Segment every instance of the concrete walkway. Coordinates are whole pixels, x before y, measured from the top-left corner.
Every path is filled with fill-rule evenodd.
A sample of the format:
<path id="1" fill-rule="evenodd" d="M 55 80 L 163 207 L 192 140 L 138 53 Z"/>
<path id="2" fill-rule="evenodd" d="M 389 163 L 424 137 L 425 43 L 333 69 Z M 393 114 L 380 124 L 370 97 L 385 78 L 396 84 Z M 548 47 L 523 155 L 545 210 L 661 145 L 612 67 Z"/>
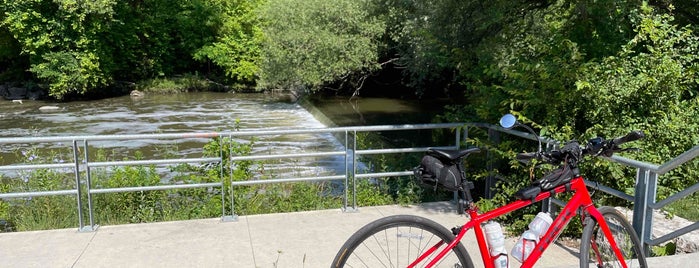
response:
<path id="1" fill-rule="evenodd" d="M 0 234 L 0 267 L 277 267 L 329 267 L 338 249 L 352 233 L 369 222 L 388 215 L 403 214 L 419 215 L 436 221 L 449 228 L 463 224 L 466 218 L 455 213 L 450 203 L 430 203 L 411 207 L 394 206 L 362 207 L 358 213 L 343 213 L 339 209 L 319 211 L 246 216 L 241 216 L 237 222 L 222 222 L 218 219 L 211 219 L 143 224 L 137 224 L 99 227 L 98 231 L 81 233 L 73 229 L 10 233 Z M 577 252 L 555 245 L 551 245 L 536 267 L 578 267 Z M 649 267 L 699 267 L 699 253 L 677 256 L 649 259 Z M 473 231 L 464 242 L 478 268 L 482 266 Z M 508 249 L 516 241 L 508 238 Z M 518 263 L 511 258 L 511 267 L 517 267 Z"/>

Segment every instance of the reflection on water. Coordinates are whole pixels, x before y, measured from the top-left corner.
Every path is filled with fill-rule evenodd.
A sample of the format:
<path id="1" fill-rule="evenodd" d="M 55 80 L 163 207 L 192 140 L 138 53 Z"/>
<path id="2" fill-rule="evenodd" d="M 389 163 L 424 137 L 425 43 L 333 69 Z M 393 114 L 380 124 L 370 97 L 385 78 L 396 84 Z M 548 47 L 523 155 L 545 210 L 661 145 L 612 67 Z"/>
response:
<path id="1" fill-rule="evenodd" d="M 328 96 L 312 100 L 312 110 L 322 113 L 321 121 L 328 125 L 348 126 L 369 125 L 391 125 L 435 123 L 433 120 L 435 116 L 443 112 L 445 107 L 450 101 L 446 99 L 422 100 L 407 100 L 383 98 L 351 98 L 338 96 L 332 97 Z M 432 130 L 416 130 L 414 131 L 385 131 L 379 133 L 384 141 L 396 147 L 417 147 L 434 146 L 436 137 Z M 451 141 L 453 136 L 449 135 L 440 138 L 439 144 L 449 144 L 442 142 Z"/>
<path id="2" fill-rule="evenodd" d="M 368 125 L 383 125 L 408 124 L 431 123 L 435 115 L 441 113 L 449 100 L 405 100 L 385 98 L 354 98 L 350 100 L 348 97 L 339 96 L 329 97 L 326 96 L 312 99 L 313 106 L 324 114 L 332 124 L 343 126 Z"/>

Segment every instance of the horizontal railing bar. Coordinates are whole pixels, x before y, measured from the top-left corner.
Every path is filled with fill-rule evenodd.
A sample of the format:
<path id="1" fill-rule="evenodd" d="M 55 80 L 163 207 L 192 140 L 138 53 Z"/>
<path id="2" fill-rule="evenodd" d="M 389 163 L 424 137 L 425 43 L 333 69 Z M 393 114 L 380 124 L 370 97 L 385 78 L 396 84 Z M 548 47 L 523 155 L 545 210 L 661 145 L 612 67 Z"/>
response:
<path id="1" fill-rule="evenodd" d="M 661 201 L 656 203 L 650 204 L 648 206 L 654 209 L 658 209 L 662 208 L 671 203 L 696 192 L 699 191 L 699 183 L 697 183 L 693 185 L 679 192 L 678 192 L 671 196 Z"/>
<path id="2" fill-rule="evenodd" d="M 95 135 L 73 136 L 34 137 L 22 137 L 0 138 L 0 144 L 19 143 L 38 143 L 61 142 L 84 141 L 94 141 L 117 140 L 157 139 L 181 139 L 204 138 L 211 138 L 218 137 L 226 133 L 210 132 L 204 132 L 198 133 L 194 133 L 182 133 L 160 134 L 141 134 L 119 135 Z"/>
<path id="3" fill-rule="evenodd" d="M 423 152 L 427 151 L 429 149 L 440 149 L 453 150 L 458 148 L 455 146 L 444 146 L 442 147 L 431 147 L 405 148 L 383 149 L 360 150 L 358 150 L 354 153 L 357 155 L 383 154 L 388 153 L 404 153 Z"/>
<path id="4" fill-rule="evenodd" d="M 209 138 L 229 136 L 273 135 L 280 134 L 328 133 L 350 131 L 382 131 L 403 130 L 424 129 L 447 128 L 453 128 L 468 125 L 473 125 L 476 123 L 440 123 L 438 124 L 418 124 L 365 126 L 305 129 L 254 130 L 218 132 L 204 132 L 147 134 L 113 135 L 89 135 L 67 136 L 39 137 L 22 137 L 0 138 L 0 144 L 19 143 L 40 143 L 59 142 L 86 141 L 125 140 L 150 139 L 181 139 L 204 138 Z"/>
<path id="5" fill-rule="evenodd" d="M 179 189 L 194 188 L 217 187 L 221 187 L 223 183 L 217 182 L 215 183 L 207 183 L 191 184 L 169 185 L 148 186 L 132 187 L 112 188 L 96 189 L 92 189 L 88 192 L 97 194 L 102 193 L 109 193 L 132 192 L 142 191 L 163 190 Z"/>
<path id="6" fill-rule="evenodd" d="M 119 166 L 140 165 L 155 165 L 170 164 L 193 163 L 210 163 L 221 162 L 221 158 L 186 158 L 184 159 L 171 159 L 149 160 L 143 160 L 121 161 L 99 162 L 89 162 L 87 166 L 91 167 Z"/>
<path id="7" fill-rule="evenodd" d="M 345 155 L 345 151 L 334 151 L 336 152 L 331 152 L 309 153 L 286 154 L 268 155 L 262 155 L 242 156 L 238 156 L 230 157 L 230 161 L 251 160 L 274 159 L 281 158 L 295 158 L 308 157 L 331 156 L 340 156 Z"/>
<path id="8" fill-rule="evenodd" d="M 77 194 L 77 190 L 73 189 L 74 190 L 63 190 L 51 191 L 33 192 L 11 193 L 0 193 L 0 199 L 9 198 L 15 198 L 34 197 L 45 196 L 68 195 L 75 195 Z"/>
<path id="9" fill-rule="evenodd" d="M 276 179 L 252 180 L 242 181 L 238 181 L 230 182 L 234 186 L 250 185 L 263 184 L 282 183 L 287 182 L 294 182 L 317 181 L 325 181 L 332 180 L 345 179 L 345 175 L 336 175 L 332 176 L 308 177 L 300 178 Z"/>
<path id="10" fill-rule="evenodd" d="M 655 246 L 671 240 L 685 234 L 695 230 L 699 229 L 699 222 L 695 222 L 695 223 L 689 225 L 658 238 L 652 239 L 648 241 L 646 241 L 647 244 Z"/>
<path id="11" fill-rule="evenodd" d="M 62 163 L 58 164 L 46 164 L 24 165 L 16 165 L 0 166 L 0 171 L 11 170 L 25 170 L 44 169 L 48 169 L 69 168 L 73 168 L 75 167 L 75 163 Z"/>
<path id="12" fill-rule="evenodd" d="M 308 129 L 303 129 L 291 130 L 287 129 L 279 130 L 254 130 L 238 131 L 231 133 L 234 136 L 268 135 L 285 134 L 321 133 L 323 133 L 353 131 L 361 132 L 374 131 L 383 131 L 406 130 L 427 129 L 450 128 L 462 127 L 468 123 L 440 123 L 436 124 L 415 124 L 393 125 L 362 126 L 338 127 L 330 128 Z"/>
<path id="13" fill-rule="evenodd" d="M 412 176 L 414 172 L 410 171 L 402 171 L 400 172 L 391 172 L 375 173 L 355 174 L 356 179 L 357 178 L 366 178 L 383 177 L 387 177 L 408 176 Z"/>
<path id="14" fill-rule="evenodd" d="M 601 184 L 599 184 L 596 182 L 585 180 L 586 187 L 587 186 L 596 189 L 598 189 L 604 192 L 617 197 L 621 198 L 630 202 L 634 202 L 634 197 L 625 193 Z"/>
<path id="15" fill-rule="evenodd" d="M 691 149 L 668 161 L 661 165 L 653 164 L 636 160 L 630 159 L 615 155 L 609 158 L 607 158 L 615 162 L 621 163 L 631 167 L 640 168 L 646 169 L 655 173 L 659 175 L 662 175 L 679 166 L 687 162 L 696 158 L 699 154 L 699 146 L 696 146 Z"/>
<path id="16" fill-rule="evenodd" d="M 611 157 L 604 158 L 615 162 L 620 163 L 631 167 L 640 168 L 652 171 L 657 173 L 659 166 L 654 164 L 649 163 L 636 160 L 623 157 L 616 155 L 614 155 Z"/>
<path id="17" fill-rule="evenodd" d="M 683 153 L 669 161 L 663 164 L 657 169 L 656 173 L 661 175 L 691 160 L 696 158 L 699 154 L 699 146 L 696 146 L 691 149 Z"/>

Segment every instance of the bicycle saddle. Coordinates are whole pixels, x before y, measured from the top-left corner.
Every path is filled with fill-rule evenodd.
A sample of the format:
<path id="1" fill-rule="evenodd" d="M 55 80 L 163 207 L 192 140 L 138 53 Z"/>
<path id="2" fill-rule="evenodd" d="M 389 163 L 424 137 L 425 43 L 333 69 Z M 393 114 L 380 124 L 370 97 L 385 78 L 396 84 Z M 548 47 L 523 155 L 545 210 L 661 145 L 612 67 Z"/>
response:
<path id="1" fill-rule="evenodd" d="M 430 148 L 427 150 L 427 154 L 431 155 L 440 159 L 454 161 L 466 156 L 471 153 L 480 152 L 480 149 L 476 147 L 466 149 L 456 150 L 436 149 Z"/>

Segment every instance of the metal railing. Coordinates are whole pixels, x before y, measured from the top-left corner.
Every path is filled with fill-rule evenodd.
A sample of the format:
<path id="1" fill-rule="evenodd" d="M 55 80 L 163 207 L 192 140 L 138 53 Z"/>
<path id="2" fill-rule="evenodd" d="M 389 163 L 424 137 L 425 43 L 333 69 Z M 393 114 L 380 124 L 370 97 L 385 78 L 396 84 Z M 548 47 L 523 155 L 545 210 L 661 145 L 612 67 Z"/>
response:
<path id="1" fill-rule="evenodd" d="M 659 166 L 652 164 L 616 156 L 612 156 L 611 160 L 637 169 L 636 176 L 635 194 L 633 198 L 634 203 L 633 220 L 632 224 L 644 244 L 650 246 L 658 245 L 695 230 L 699 229 L 699 221 L 657 238 L 652 239 L 653 213 L 653 209 L 660 209 L 682 198 L 699 191 L 699 182 L 656 203 L 657 196 L 658 180 L 658 176 L 662 175 L 699 156 L 699 146 L 696 146 L 689 150 Z"/>
<path id="2" fill-rule="evenodd" d="M 234 209 L 234 194 L 230 193 L 230 214 L 226 214 L 225 180 L 230 180 L 231 192 L 237 186 L 276 183 L 343 180 L 343 211 L 353 211 L 357 209 L 357 203 L 355 190 L 350 202 L 348 185 L 357 185 L 353 183 L 359 178 L 386 177 L 412 175 L 410 171 L 383 173 L 369 173 L 357 174 L 357 155 L 406 153 L 411 152 L 424 152 L 428 148 L 400 148 L 376 150 L 358 150 L 355 137 L 362 132 L 420 130 L 453 129 L 455 136 L 453 145 L 430 147 L 434 148 L 458 148 L 462 141 L 461 131 L 465 129 L 463 122 L 442 124 L 391 125 L 381 126 L 344 127 L 313 129 L 257 130 L 222 132 L 163 134 L 118 135 L 67 136 L 55 137 L 26 137 L 0 138 L 0 145 L 15 144 L 43 144 L 47 143 L 70 144 L 73 158 L 72 163 L 48 164 L 15 164 L 0 166 L 0 172 L 45 169 L 70 169 L 75 177 L 75 184 L 73 189 L 51 191 L 0 193 L 0 199 L 63 195 L 74 196 L 76 200 L 79 231 L 95 231 L 98 227 L 94 219 L 95 211 L 100 209 L 93 206 L 93 196 L 97 194 L 196 188 L 207 188 L 216 187 L 221 188 L 222 220 L 227 221 L 238 219 Z M 225 137 L 231 143 L 235 138 L 301 134 L 324 134 L 325 132 L 344 138 L 344 148 L 328 151 L 306 152 L 287 154 L 275 154 L 232 156 L 228 159 L 231 172 L 224 175 L 224 166 L 220 164 L 221 182 L 167 185 L 139 186 L 112 188 L 94 188 L 91 168 L 102 167 L 153 165 L 173 165 L 187 163 L 224 163 L 224 152 L 219 151 L 219 157 L 199 158 L 164 159 L 110 161 L 96 161 L 90 153 L 90 144 L 99 141 L 151 140 L 186 140 L 197 139 L 206 141 L 218 137 L 221 144 Z M 344 158 L 345 167 L 344 174 L 337 175 L 238 181 L 233 181 L 233 169 L 238 161 L 274 159 L 285 159 L 307 157 L 325 157 L 327 156 L 339 156 Z M 87 223 L 84 216 L 83 205 L 87 201 Z M 219 144 L 220 150 L 225 147 Z"/>
<path id="3" fill-rule="evenodd" d="M 449 123 L 439 124 L 394 125 L 322 128 L 314 129 L 258 130 L 223 132 L 162 134 L 47 137 L 34 137 L 0 138 L 0 144 L 70 143 L 74 159 L 72 163 L 0 166 L 0 171 L 68 168 L 74 170 L 76 186 L 74 189 L 36 192 L 0 193 L 0 199 L 60 195 L 72 195 L 76 197 L 80 231 L 91 231 L 97 228 L 94 219 L 94 210 L 91 198 L 94 194 L 210 187 L 223 187 L 226 179 L 230 180 L 231 187 L 249 185 L 293 182 L 343 180 L 343 211 L 357 211 L 356 189 L 353 188 L 351 199 L 348 185 L 356 186 L 356 179 L 365 179 L 379 177 L 388 177 L 411 176 L 413 171 L 380 172 L 357 173 L 357 156 L 366 155 L 424 152 L 428 147 L 397 148 L 385 149 L 359 149 L 356 140 L 357 134 L 365 132 L 417 130 L 453 129 L 454 137 L 454 145 L 434 146 L 429 148 L 458 149 L 468 137 L 468 131 L 471 126 L 510 134 L 536 141 L 536 137 L 526 132 L 505 129 L 495 125 L 480 123 Z M 187 163 L 224 163 L 224 153 L 220 152 L 220 157 L 204 158 L 162 159 L 127 161 L 111 161 L 107 162 L 91 161 L 88 152 L 88 143 L 96 141 L 133 140 L 194 139 L 227 138 L 232 142 L 234 137 L 252 137 L 294 134 L 312 134 L 315 133 L 330 133 L 344 141 L 343 148 L 336 150 L 287 154 L 275 154 L 232 156 L 228 159 L 231 166 L 235 166 L 238 161 L 335 156 L 343 157 L 345 165 L 344 173 L 336 175 L 237 181 L 233 181 L 232 172 L 226 176 L 221 165 L 221 182 L 208 183 L 127 187 L 117 188 L 93 188 L 90 169 L 94 167 L 137 165 L 165 165 Z M 613 155 L 610 160 L 637 169 L 635 192 L 634 196 L 596 183 L 587 182 L 589 186 L 634 203 L 633 226 L 645 245 L 657 245 L 699 228 L 699 223 L 695 223 L 658 238 L 651 239 L 652 221 L 652 211 L 664 207 L 677 200 L 699 191 L 699 183 L 656 203 L 657 181 L 658 177 L 697 157 L 699 153 L 699 145 L 660 166 Z M 237 219 L 234 208 L 234 194 L 230 195 L 230 214 L 226 216 L 226 204 L 225 191 L 221 190 L 222 218 L 225 221 Z M 83 221 L 82 201 L 87 201 L 89 224 Z M 548 147 L 557 147 L 558 141 L 538 137 Z M 543 206 L 548 208 L 548 203 L 563 205 L 562 201 L 551 199 Z M 86 171 L 84 177 L 85 194 L 82 193 L 83 179 L 80 171 Z M 83 161 L 79 160 L 80 148 L 83 148 Z"/>
<path id="4" fill-rule="evenodd" d="M 154 134 L 134 135 L 69 136 L 61 137 L 28 137 L 0 138 L 0 145 L 7 144 L 37 144 L 54 143 L 58 144 L 69 143 L 73 158 L 72 163 L 50 164 L 28 164 L 0 166 L 0 171 L 15 171 L 45 169 L 55 169 L 66 168 L 71 169 L 75 177 L 75 188 L 66 190 L 0 193 L 0 199 L 15 198 L 27 198 L 45 196 L 68 195 L 74 195 L 76 199 L 79 231 L 94 231 L 97 227 L 94 220 L 94 209 L 92 200 L 93 194 L 145 191 L 208 187 L 222 187 L 223 182 L 211 183 L 130 187 L 110 188 L 93 188 L 91 168 L 98 167 L 139 165 L 165 165 L 187 163 L 220 163 L 222 158 L 202 158 L 168 159 L 100 162 L 90 160 L 89 149 L 89 143 L 96 141 L 150 140 L 179 139 L 196 139 L 220 137 L 223 133 L 205 133 Z M 82 207 L 84 201 L 87 201 L 89 224 L 85 224 Z M 85 184 L 81 177 L 81 171 L 85 171 Z M 83 155 L 82 162 L 80 156 L 81 148 Z"/>

